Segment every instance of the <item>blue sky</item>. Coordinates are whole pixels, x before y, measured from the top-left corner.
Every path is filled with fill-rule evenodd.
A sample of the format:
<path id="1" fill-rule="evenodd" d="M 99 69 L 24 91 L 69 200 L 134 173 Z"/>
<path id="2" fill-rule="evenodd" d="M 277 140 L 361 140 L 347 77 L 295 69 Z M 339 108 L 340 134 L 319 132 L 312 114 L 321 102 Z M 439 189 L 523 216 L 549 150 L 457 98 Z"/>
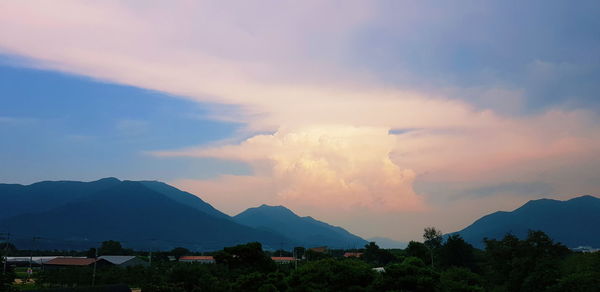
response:
<path id="1" fill-rule="evenodd" d="M 163 93 L 127 86 L 100 82 L 86 77 L 69 75 L 57 72 L 17 67 L 4 55 L 0 73 L 0 91 L 4 97 L 0 113 L 0 146 L 3 150 L 0 154 L 3 166 L 0 170 L 1 182 L 12 183 L 30 183 L 42 180 L 58 180 L 62 179 L 89 180 L 107 176 L 117 176 L 124 179 L 156 179 L 167 180 L 183 176 L 191 176 L 197 178 L 207 178 L 223 172 L 242 173 L 249 171 L 240 163 L 216 161 L 212 159 L 164 159 L 145 154 L 146 151 L 175 148 L 208 143 L 227 138 L 234 134 L 239 125 L 207 119 L 202 105 L 188 100 L 174 98 Z"/>
<path id="2" fill-rule="evenodd" d="M 263 203 L 288 206 L 298 213 L 341 225 L 365 237 L 382 235 L 402 240 L 418 238 L 424 226 L 437 226 L 445 231 L 455 231 L 490 211 L 513 209 L 530 199 L 545 197 L 563 198 L 600 193 L 600 13 L 599 1 L 336 1 L 198 2 L 46 1 L 5 1 L 0 6 L 0 182 L 25 183 L 51 179 L 91 180 L 111 176 L 127 179 L 159 179 L 196 194 L 230 215 Z M 420 222 L 399 228 L 399 222 Z"/>

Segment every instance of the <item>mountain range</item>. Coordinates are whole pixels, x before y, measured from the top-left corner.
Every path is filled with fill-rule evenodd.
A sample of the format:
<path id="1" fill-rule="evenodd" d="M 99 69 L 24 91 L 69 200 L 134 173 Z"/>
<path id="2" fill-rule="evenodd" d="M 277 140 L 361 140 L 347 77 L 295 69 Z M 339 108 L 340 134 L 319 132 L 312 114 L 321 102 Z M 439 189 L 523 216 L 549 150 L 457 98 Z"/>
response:
<path id="1" fill-rule="evenodd" d="M 484 216 L 465 228 L 452 234 L 458 234 L 474 246 L 480 248 L 484 247 L 483 238 L 500 239 L 509 232 L 520 238 L 526 237 L 528 230 L 541 230 L 548 234 L 552 239 L 569 247 L 585 246 L 600 247 L 600 236 L 598 232 L 600 224 L 600 198 L 587 195 L 578 197 L 565 201 L 545 199 L 532 200 L 511 212 L 500 211 Z"/>
<path id="2" fill-rule="evenodd" d="M 367 241 L 339 227 L 331 225 L 308 216 L 301 217 L 285 207 L 264 205 L 249 209 L 232 217 L 218 210 L 197 196 L 158 181 L 122 181 L 116 178 L 106 178 L 90 182 L 66 181 L 45 181 L 29 185 L 9 184 L 0 184 L 0 233 L 11 232 L 10 241 L 20 248 L 59 249 L 81 249 L 98 246 L 104 240 L 119 240 L 127 247 L 141 249 L 167 249 L 182 246 L 195 251 L 207 251 L 252 241 L 260 241 L 266 249 L 325 246 L 333 248 L 360 248 L 369 241 L 373 241 L 383 248 L 403 248 L 407 244 L 386 238 L 376 237 Z M 546 199 L 533 200 L 510 212 L 500 211 L 484 216 L 462 230 L 447 235 L 459 234 L 468 242 L 479 248 L 484 248 L 483 238 L 499 239 L 509 232 L 523 239 L 529 230 L 543 230 L 555 240 L 570 247 L 585 246 L 600 247 L 600 235 L 596 231 L 600 225 L 600 199 L 592 196 L 582 196 L 565 201 Z"/>
<path id="3" fill-rule="evenodd" d="M 258 240 L 268 249 L 289 248 L 296 246 L 311 246 L 324 245 L 334 247 L 353 247 L 357 244 L 363 245 L 367 242 L 343 229 L 308 217 L 300 217 L 284 207 L 273 207 L 286 216 L 273 216 L 268 207 L 252 208 L 234 217 L 230 217 L 194 195 L 158 181 L 122 181 L 115 178 L 106 178 L 97 181 L 89 182 L 63 181 L 46 181 L 28 185 L 0 184 L 0 205 L 4 206 L 0 216 L 0 232 L 12 232 L 11 241 L 21 248 L 27 248 L 33 245 L 37 248 L 80 249 L 97 246 L 100 241 L 112 239 L 121 241 L 126 247 L 146 249 L 166 249 L 182 246 L 198 251 L 219 249 L 223 247 Z M 298 233 L 288 232 L 297 229 Z M 32 237 L 39 237 L 35 242 Z"/>

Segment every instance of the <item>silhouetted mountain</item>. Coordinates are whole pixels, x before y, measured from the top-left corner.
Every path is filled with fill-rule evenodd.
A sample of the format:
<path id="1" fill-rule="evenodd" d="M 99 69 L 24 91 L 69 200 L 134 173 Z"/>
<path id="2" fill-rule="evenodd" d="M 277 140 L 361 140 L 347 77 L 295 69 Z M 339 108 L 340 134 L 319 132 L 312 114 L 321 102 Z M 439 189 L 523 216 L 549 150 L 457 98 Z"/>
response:
<path id="1" fill-rule="evenodd" d="M 381 237 L 371 237 L 373 238 L 368 238 L 367 241 L 371 242 L 375 242 L 380 248 L 389 249 L 399 249 L 397 248 L 404 249 L 409 244 L 405 242 L 403 242 L 397 241 L 389 238 Z"/>
<path id="2" fill-rule="evenodd" d="M 236 222 L 260 229 L 276 232 L 281 234 L 288 238 L 301 243 L 306 246 L 328 246 L 334 248 L 361 248 L 368 242 L 363 239 L 352 234 L 340 227 L 330 225 L 326 223 L 316 220 L 311 217 L 301 217 L 297 215 L 290 210 L 282 206 L 275 206 L 261 205 L 260 207 L 250 208 L 239 214 L 233 217 Z"/>
<path id="3" fill-rule="evenodd" d="M 484 247 L 483 238 L 496 239 L 502 238 L 505 234 L 510 233 L 523 239 L 529 230 L 541 230 L 545 232 L 553 239 L 564 244 L 569 247 L 586 246 L 600 247 L 600 235 L 597 231 L 600 224 L 600 199 L 592 196 L 582 196 L 565 201 L 546 199 L 532 200 L 512 212 L 499 211 L 483 217 L 464 229 L 457 232 L 467 241 L 475 246 L 480 248 Z"/>
<path id="4" fill-rule="evenodd" d="M 12 233 L 11 241 L 16 243 L 18 247 L 25 248 L 30 245 L 32 236 L 43 237 L 35 243 L 37 248 L 67 248 L 80 249 L 99 245 L 99 241 L 112 239 L 122 241 L 126 247 L 162 249 L 183 246 L 195 250 L 212 250 L 244 242 L 259 241 L 268 248 L 278 248 L 282 245 L 288 249 L 296 244 L 280 234 L 253 228 L 239 224 L 202 201 L 187 197 L 188 193 L 179 193 L 186 198 L 172 199 L 178 193 L 174 190 L 166 190 L 160 183 L 148 182 L 119 181 L 115 179 L 107 179 L 89 183 L 65 182 L 47 182 L 25 186 L 8 185 L 20 192 L 2 193 L 2 205 L 6 206 L 5 200 L 19 194 L 27 194 L 26 200 L 19 198 L 10 200 L 11 204 L 22 201 L 39 206 L 32 198 L 37 198 L 53 206 L 40 205 L 46 207 L 41 212 L 33 208 L 26 208 L 27 212 L 0 220 L 0 231 Z M 53 198 L 65 203 L 58 206 L 57 202 L 49 203 Z M 166 195 L 153 189 L 161 189 Z M 43 194 L 50 194 L 50 198 L 46 198 Z M 41 190 L 41 186 L 45 187 L 48 191 Z"/>
<path id="5" fill-rule="evenodd" d="M 105 178 L 91 182 L 67 181 L 45 181 L 32 184 L 27 186 L 18 184 L 0 184 L 0 202 L 3 207 L 0 213 L 0 220 L 6 218 L 21 214 L 30 213 L 36 213 L 50 210 L 66 203 L 79 200 L 99 191 L 112 187 L 122 182 L 115 178 Z"/>
<path id="6" fill-rule="evenodd" d="M 198 197 L 192 194 L 178 189 L 165 183 L 157 181 L 140 181 L 143 185 L 149 188 L 166 196 L 171 199 L 183 204 L 194 208 L 207 214 L 215 216 L 220 218 L 227 219 L 231 219 L 231 217 L 223 213 L 204 201 Z"/>

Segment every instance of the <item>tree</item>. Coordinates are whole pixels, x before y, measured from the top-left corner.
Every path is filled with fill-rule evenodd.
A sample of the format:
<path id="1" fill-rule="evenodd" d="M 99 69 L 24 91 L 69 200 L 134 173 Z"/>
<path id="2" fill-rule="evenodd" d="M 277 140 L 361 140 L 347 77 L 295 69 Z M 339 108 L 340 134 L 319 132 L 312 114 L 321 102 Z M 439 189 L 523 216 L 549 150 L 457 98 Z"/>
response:
<path id="1" fill-rule="evenodd" d="M 13 244 L 9 242 L 4 242 L 0 243 L 0 252 L 1 254 L 5 254 L 7 252 L 11 254 L 13 254 L 18 251 L 17 250 L 17 249 L 14 244 Z"/>
<path id="2" fill-rule="evenodd" d="M 332 256 L 324 252 L 320 252 L 312 250 L 313 249 L 309 249 L 304 252 L 304 255 L 307 261 L 313 261 L 320 260 L 328 258 L 332 258 L 330 257 Z"/>
<path id="3" fill-rule="evenodd" d="M 385 267 L 385 274 L 383 272 L 374 285 L 374 291 L 436 291 L 439 283 L 439 274 L 435 272 L 432 268 L 427 266 L 421 259 L 414 257 L 408 257 L 401 263 L 397 263 L 391 264 Z"/>
<path id="4" fill-rule="evenodd" d="M 363 255 L 362 254 L 362 259 L 368 263 L 377 266 L 384 266 L 391 262 L 395 259 L 394 255 L 388 251 L 383 249 L 380 249 L 378 245 L 374 242 L 370 242 L 369 244 L 365 245 L 365 251 Z"/>
<path id="5" fill-rule="evenodd" d="M 520 240 L 513 235 L 508 234 L 501 240 L 494 240 L 484 239 L 486 246 L 486 257 L 488 268 L 488 282 L 492 285 L 508 291 L 544 291 L 549 287 L 557 284 L 560 277 L 559 270 L 559 264 L 564 257 L 569 254 L 569 250 L 561 244 L 555 243 L 542 231 L 533 231 L 529 230 L 526 240 Z"/>
<path id="6" fill-rule="evenodd" d="M 419 258 L 420 259 L 424 262 L 429 261 L 430 259 L 429 251 L 428 249 L 423 243 L 414 241 L 410 241 L 408 245 L 405 250 L 406 256 Z"/>
<path id="7" fill-rule="evenodd" d="M 7 269 L 5 273 L 3 270 L 4 262 L 5 258 L 4 257 L 0 257 L 0 291 L 4 292 L 5 291 L 16 291 L 11 285 L 16 277 L 16 275 L 14 271 L 11 267 L 7 266 Z"/>
<path id="8" fill-rule="evenodd" d="M 276 270 L 276 264 L 263 252 L 261 244 L 257 242 L 253 242 L 245 244 L 239 245 L 232 247 L 227 247 L 222 251 L 219 252 L 214 255 L 215 261 L 220 264 L 223 264 L 233 270 L 240 269 L 250 270 L 262 272 L 270 272 Z"/>
<path id="9" fill-rule="evenodd" d="M 120 242 L 111 240 L 110 240 L 102 242 L 99 252 L 100 255 L 122 255 L 126 253 L 126 250 L 123 249 Z"/>
<path id="10" fill-rule="evenodd" d="M 600 292 L 600 252 L 593 253 L 573 253 L 567 256 L 561 265 L 561 277 L 558 281 L 558 283 L 551 288 L 550 291 L 563 291 Z"/>
<path id="11" fill-rule="evenodd" d="M 86 257 L 89 258 L 95 258 L 97 254 L 96 252 L 97 252 L 96 248 L 91 248 L 87 251 L 86 252 Z"/>
<path id="12" fill-rule="evenodd" d="M 304 257 L 305 251 L 306 249 L 303 247 L 294 247 L 293 252 L 295 256 L 295 257 L 300 259 Z"/>
<path id="13" fill-rule="evenodd" d="M 429 250 L 431 262 L 431 265 L 433 268 L 434 264 L 434 251 L 440 248 L 442 244 L 443 239 L 442 234 L 442 232 L 438 230 L 434 227 L 426 227 L 423 234 L 424 244 Z"/>
<path id="14" fill-rule="evenodd" d="M 452 267 L 441 273 L 440 280 L 442 291 L 455 292 L 484 292 L 483 281 L 480 276 L 476 274 L 465 268 Z"/>
<path id="15" fill-rule="evenodd" d="M 178 259 L 183 256 L 190 253 L 191 252 L 187 249 L 182 247 L 177 247 L 173 249 L 172 249 L 170 253 L 173 256 L 177 259 Z"/>
<path id="16" fill-rule="evenodd" d="M 474 250 L 473 246 L 467 243 L 460 235 L 456 234 L 447 238 L 446 242 L 443 245 L 440 250 L 440 262 L 443 267 L 465 267 L 473 269 L 475 264 L 474 254 Z"/>
<path id="17" fill-rule="evenodd" d="M 375 277 L 375 273 L 368 264 L 356 259 L 344 259 L 340 260 L 330 258 L 316 261 L 308 262 L 292 272 L 288 279 L 289 291 L 364 291 L 366 287 L 372 283 Z"/>

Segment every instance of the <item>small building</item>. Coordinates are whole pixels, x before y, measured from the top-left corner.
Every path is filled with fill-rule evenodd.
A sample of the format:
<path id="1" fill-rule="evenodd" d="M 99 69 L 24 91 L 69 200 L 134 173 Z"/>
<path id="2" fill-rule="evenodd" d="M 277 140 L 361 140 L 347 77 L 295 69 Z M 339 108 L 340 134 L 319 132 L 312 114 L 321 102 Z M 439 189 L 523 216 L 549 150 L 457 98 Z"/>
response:
<path id="1" fill-rule="evenodd" d="M 93 267 L 95 263 L 97 267 L 102 267 L 109 266 L 113 265 L 113 264 L 104 259 L 86 258 L 59 257 L 51 260 L 43 264 L 45 269 L 56 269 L 74 267 Z"/>
<path id="2" fill-rule="evenodd" d="M 7 257 L 7 264 L 12 266 L 21 267 L 25 267 L 30 265 L 30 260 L 31 262 L 31 266 L 36 267 L 42 266 L 44 264 L 49 261 L 58 257 L 59 256 L 35 256 L 31 257 Z"/>
<path id="3" fill-rule="evenodd" d="M 212 256 L 183 256 L 179 258 L 180 263 L 181 262 L 186 262 L 191 263 L 196 262 L 206 264 L 214 264 L 215 262 L 214 257 Z"/>
<path id="4" fill-rule="evenodd" d="M 297 260 L 293 257 L 271 257 L 272 260 L 276 263 L 281 264 L 285 264 L 292 263 Z"/>
<path id="5" fill-rule="evenodd" d="M 346 258 L 358 258 L 362 257 L 363 253 L 359 252 L 347 252 L 342 255 Z"/>
<path id="6" fill-rule="evenodd" d="M 575 252 L 590 253 L 599 252 L 600 250 L 600 249 L 593 248 L 590 246 L 579 246 L 575 248 L 571 248 L 571 250 Z"/>
<path id="7" fill-rule="evenodd" d="M 385 272 L 385 268 L 383 267 L 374 267 L 376 268 L 372 268 L 372 270 L 379 273 L 383 273 Z"/>
<path id="8" fill-rule="evenodd" d="M 149 266 L 149 263 L 135 256 L 100 256 L 99 259 L 103 259 L 111 263 L 116 266 L 123 267 L 144 266 Z"/>

